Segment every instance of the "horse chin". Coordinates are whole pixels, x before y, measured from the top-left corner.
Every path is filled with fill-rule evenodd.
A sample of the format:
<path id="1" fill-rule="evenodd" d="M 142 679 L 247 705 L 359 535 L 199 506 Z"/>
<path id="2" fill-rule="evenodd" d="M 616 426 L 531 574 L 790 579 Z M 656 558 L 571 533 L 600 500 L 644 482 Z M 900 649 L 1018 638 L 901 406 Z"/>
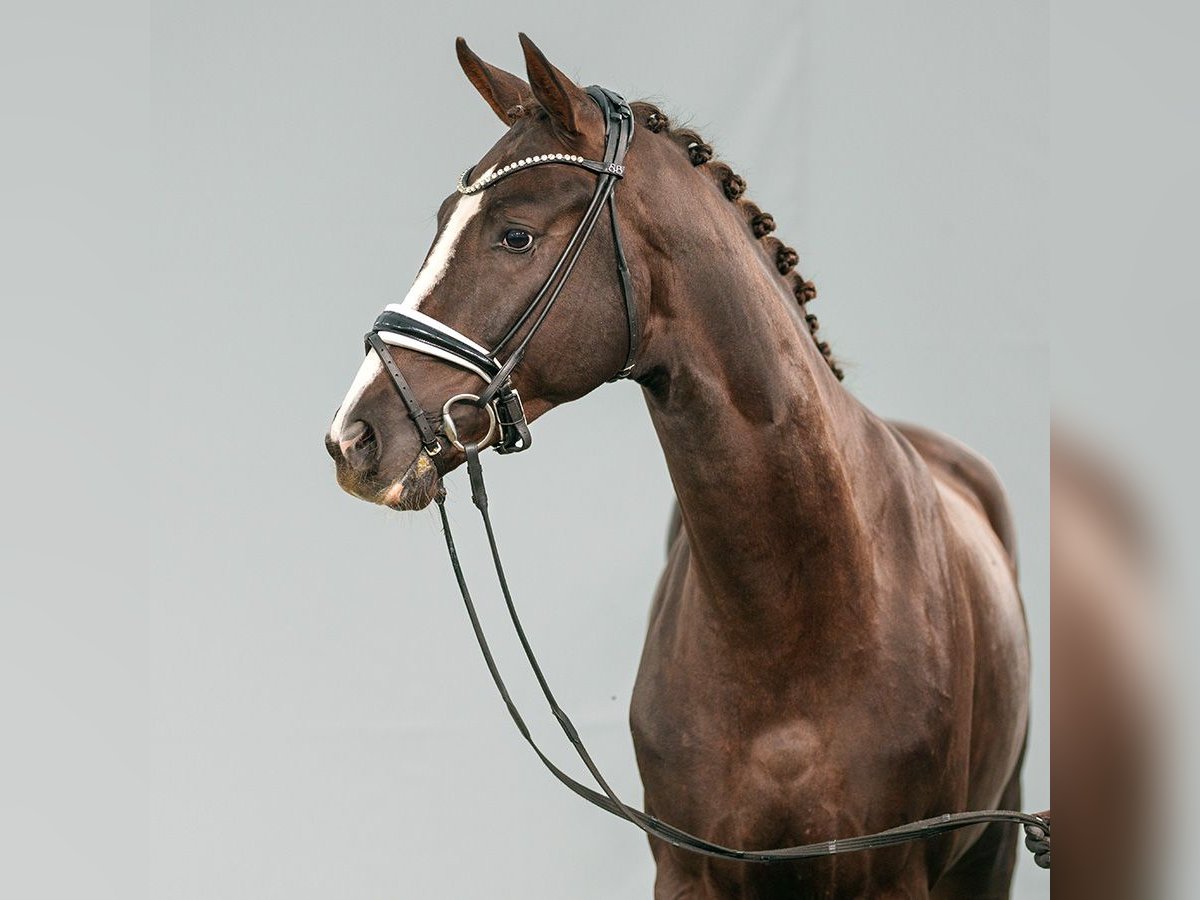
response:
<path id="1" fill-rule="evenodd" d="M 424 509 L 438 497 L 443 491 L 440 477 L 432 460 L 426 452 L 422 451 L 404 474 L 381 492 L 377 502 L 392 509 L 408 511 Z"/>

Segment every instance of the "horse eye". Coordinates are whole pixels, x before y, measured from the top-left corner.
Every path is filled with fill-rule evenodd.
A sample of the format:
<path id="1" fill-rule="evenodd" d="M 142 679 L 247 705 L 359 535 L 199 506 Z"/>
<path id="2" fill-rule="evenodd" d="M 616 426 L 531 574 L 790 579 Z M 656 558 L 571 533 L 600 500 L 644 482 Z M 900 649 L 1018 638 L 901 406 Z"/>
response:
<path id="1" fill-rule="evenodd" d="M 521 229 L 510 229 L 505 232 L 502 241 L 502 245 L 507 249 L 514 252 L 524 252 L 531 248 L 533 243 L 533 236 L 528 232 Z"/>

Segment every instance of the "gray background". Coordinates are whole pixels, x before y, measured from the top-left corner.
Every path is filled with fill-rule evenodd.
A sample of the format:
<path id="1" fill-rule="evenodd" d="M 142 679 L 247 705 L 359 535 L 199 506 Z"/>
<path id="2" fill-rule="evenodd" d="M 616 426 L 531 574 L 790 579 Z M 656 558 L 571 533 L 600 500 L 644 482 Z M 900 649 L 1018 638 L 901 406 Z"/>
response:
<path id="1" fill-rule="evenodd" d="M 1045 4 L 697 4 L 679 10 L 640 2 L 567 9 L 558 4 L 236 3 L 158 3 L 150 13 L 149 53 L 122 58 L 113 84 L 136 91 L 131 115 L 148 114 L 148 151 L 79 175 L 103 189 L 131 170 L 151 173 L 151 204 L 132 210 L 120 190 L 78 229 L 74 288 L 86 291 L 89 249 L 99 256 L 114 218 L 149 214 L 149 266 L 140 258 L 127 295 L 149 299 L 112 310 L 103 322 L 141 350 L 108 352 L 134 389 L 115 408 L 85 401 L 81 416 L 119 419 L 124 433 L 153 430 L 156 453 L 105 444 L 70 472 L 103 471 L 109 483 L 155 485 L 156 491 L 103 490 L 104 515 L 83 520 L 69 565 L 56 553 L 13 561 L 61 576 L 48 602 L 26 611 L 32 637 L 11 651 L 37 657 L 42 640 L 76 664 L 38 682 L 40 735 L 59 747 L 94 746 L 81 766 L 64 758 L 53 788 L 18 794 L 17 853 L 42 887 L 117 884 L 117 859 L 134 849 L 136 887 L 157 898 L 647 897 L 654 873 L 644 840 L 632 828 L 587 807 L 551 780 L 513 731 L 479 661 L 445 561 L 434 511 L 402 515 L 370 507 L 339 492 L 320 440 L 361 359 L 360 335 L 383 303 L 403 296 L 433 234 L 433 212 L 458 175 L 500 135 L 498 123 L 458 70 L 452 39 L 462 33 L 485 58 L 519 72 L 518 28 L 529 32 L 554 62 L 583 81 L 662 101 L 677 121 L 688 117 L 744 177 L 822 292 L 815 311 L 849 372 L 847 385 L 879 413 L 944 429 L 981 451 L 999 468 L 1016 511 L 1035 662 L 1033 729 L 1025 775 L 1027 808 L 1048 806 L 1048 355 L 1045 341 L 1047 60 Z M 612 385 L 538 423 L 536 451 L 488 465 L 495 514 L 512 580 L 547 671 L 621 793 L 641 796 L 625 717 L 651 591 L 660 568 L 671 487 L 636 386 Z M 495 610 L 473 512 L 455 475 L 451 505 L 485 607 Z M 137 535 L 134 578 L 96 548 L 130 520 Z M 489 615 L 521 702 L 541 709 L 496 616 Z M 83 110 L 64 138 L 86 136 L 90 74 L 63 88 Z M 1048 896 L 1048 878 L 1022 861 L 1016 897 Z M 73 866 L 56 865 L 37 837 L 82 844 Z M 533 718 L 561 761 L 571 756 L 541 715 Z M 593 437 L 620 432 L 625 451 L 605 452 Z M 56 766 L 41 741 L 17 752 Z M 120 698 L 102 725 L 88 712 Z"/>

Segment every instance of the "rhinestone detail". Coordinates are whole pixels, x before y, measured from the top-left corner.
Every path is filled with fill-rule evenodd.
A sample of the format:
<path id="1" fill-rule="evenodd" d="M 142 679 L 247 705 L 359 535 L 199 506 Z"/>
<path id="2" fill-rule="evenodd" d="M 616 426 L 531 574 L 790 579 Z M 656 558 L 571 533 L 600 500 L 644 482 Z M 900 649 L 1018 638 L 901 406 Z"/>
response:
<path id="1" fill-rule="evenodd" d="M 524 158 L 501 167 L 482 177 L 469 185 L 465 182 L 469 169 L 462 174 L 458 180 L 457 189 L 461 194 L 468 195 L 473 194 L 485 189 L 497 180 L 517 170 L 533 165 L 551 162 L 563 162 L 577 164 L 587 162 L 582 156 L 560 153 L 552 153 Z"/>

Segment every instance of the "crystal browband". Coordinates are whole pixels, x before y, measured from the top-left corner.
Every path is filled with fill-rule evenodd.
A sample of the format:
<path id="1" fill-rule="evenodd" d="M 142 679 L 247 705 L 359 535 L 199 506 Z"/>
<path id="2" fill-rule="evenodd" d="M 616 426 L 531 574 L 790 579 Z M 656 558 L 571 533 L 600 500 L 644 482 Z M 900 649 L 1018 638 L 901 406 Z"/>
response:
<path id="1" fill-rule="evenodd" d="M 559 153 L 552 153 L 527 157 L 513 162 L 485 174 L 473 183 L 466 184 L 472 170 L 468 168 L 460 177 L 457 184 L 457 191 L 464 195 L 470 195 L 485 189 L 501 179 L 518 171 L 537 165 L 552 163 L 571 165 L 576 166 L 597 174 L 610 174 L 621 178 L 624 173 L 624 165 L 612 161 L 608 163 L 588 159 L 578 155 Z"/>

